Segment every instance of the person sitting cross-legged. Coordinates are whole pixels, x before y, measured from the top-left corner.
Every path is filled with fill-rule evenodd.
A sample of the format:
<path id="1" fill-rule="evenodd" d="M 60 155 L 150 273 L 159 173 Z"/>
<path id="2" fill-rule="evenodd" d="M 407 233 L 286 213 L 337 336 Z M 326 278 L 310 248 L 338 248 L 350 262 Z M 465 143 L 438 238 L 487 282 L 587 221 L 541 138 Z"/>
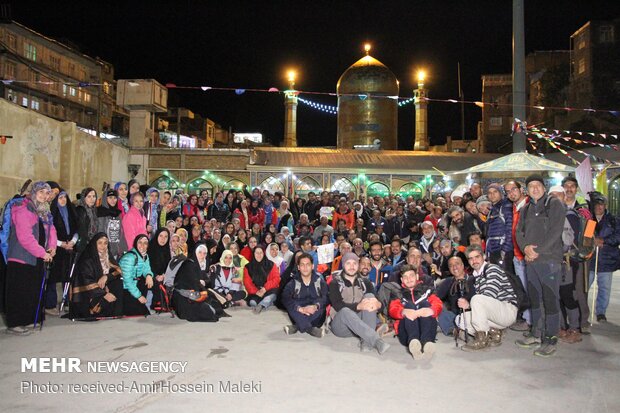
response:
<path id="1" fill-rule="evenodd" d="M 410 265 L 403 265 L 401 269 L 401 276 L 402 298 L 391 300 L 389 307 L 389 315 L 396 320 L 394 327 L 400 342 L 409 348 L 410 352 L 414 359 L 431 358 L 435 350 L 435 343 L 437 328 L 437 318 L 442 310 L 442 302 L 433 292 L 433 284 L 426 284 L 418 278 L 417 268 Z"/>
<path id="2" fill-rule="evenodd" d="M 306 253 L 302 253 L 298 259 L 298 265 L 299 275 L 292 279 L 286 286 L 282 294 L 282 302 L 286 309 L 293 324 L 284 327 L 284 331 L 288 334 L 293 334 L 298 331 L 302 333 L 307 333 L 318 338 L 324 337 L 325 331 L 322 327 L 325 321 L 326 313 L 328 287 L 321 275 L 313 270 L 313 261 L 311 256 Z"/>

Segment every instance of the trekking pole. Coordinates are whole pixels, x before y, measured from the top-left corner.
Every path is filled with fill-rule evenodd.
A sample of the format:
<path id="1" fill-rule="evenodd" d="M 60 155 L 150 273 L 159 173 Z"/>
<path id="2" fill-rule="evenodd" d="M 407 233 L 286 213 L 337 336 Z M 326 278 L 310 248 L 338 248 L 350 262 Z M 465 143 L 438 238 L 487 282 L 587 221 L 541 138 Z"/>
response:
<path id="1" fill-rule="evenodd" d="M 48 272 L 51 266 L 51 263 L 44 262 L 43 267 L 43 274 L 39 297 L 35 319 L 33 325 L 33 329 L 37 327 L 37 323 L 39 320 L 39 314 L 43 312 L 41 310 L 43 306 L 43 295 L 46 287 L 46 283 L 48 276 Z M 42 330 L 43 324 L 43 320 L 40 320 L 40 330 Z"/>
<path id="2" fill-rule="evenodd" d="M 590 307 L 590 324 L 593 324 L 594 320 L 595 310 L 595 305 L 598 292 L 597 282 L 598 272 L 599 249 L 597 245 L 595 251 L 595 263 L 594 276 L 592 284 L 592 303 Z"/>
<path id="3" fill-rule="evenodd" d="M 69 276 L 68 281 L 64 283 L 63 294 L 62 300 L 60 306 L 60 312 L 62 313 L 63 309 L 68 303 L 68 293 L 70 286 L 72 282 L 72 278 L 76 264 L 77 260 L 73 251 L 70 254 L 72 264 Z"/>

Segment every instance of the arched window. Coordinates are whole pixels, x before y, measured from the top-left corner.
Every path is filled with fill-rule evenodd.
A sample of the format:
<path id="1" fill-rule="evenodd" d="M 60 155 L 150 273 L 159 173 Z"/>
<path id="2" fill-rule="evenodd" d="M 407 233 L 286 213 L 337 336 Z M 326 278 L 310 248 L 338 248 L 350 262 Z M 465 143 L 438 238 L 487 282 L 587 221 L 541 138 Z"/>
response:
<path id="1" fill-rule="evenodd" d="M 422 199 L 424 192 L 424 188 L 419 184 L 414 182 L 410 182 L 403 185 L 399 190 L 399 194 L 404 197 L 412 196 L 415 199 Z"/>
<path id="2" fill-rule="evenodd" d="M 610 213 L 615 216 L 620 215 L 620 174 L 610 182 L 608 188 L 608 193 L 609 197 L 608 202 L 608 209 Z"/>
<path id="3" fill-rule="evenodd" d="M 375 182 L 368 186 L 367 191 L 368 196 L 385 196 L 389 195 L 389 188 L 384 184 L 379 182 Z"/>
<path id="4" fill-rule="evenodd" d="M 333 191 L 337 190 L 341 193 L 345 193 L 346 194 L 351 191 L 355 193 L 356 191 L 356 187 L 349 179 L 345 178 L 342 178 L 333 183 L 331 190 Z"/>
<path id="5" fill-rule="evenodd" d="M 188 186 L 188 193 L 191 194 L 195 193 L 195 194 L 199 195 L 202 190 L 207 190 L 209 197 L 213 197 L 213 185 L 208 181 L 203 178 L 197 178 L 190 182 Z"/>
<path id="6" fill-rule="evenodd" d="M 224 184 L 223 183 L 222 190 L 227 191 L 230 189 L 240 190 L 244 184 L 243 182 L 237 179 L 231 179 Z"/>
<path id="7" fill-rule="evenodd" d="M 175 180 L 168 176 L 164 175 L 158 178 L 151 183 L 151 186 L 156 188 L 161 191 L 175 189 L 179 188 Z"/>
<path id="8" fill-rule="evenodd" d="M 267 189 L 270 193 L 273 193 L 279 191 L 279 192 L 283 192 L 285 191 L 285 187 L 281 180 L 278 179 L 272 176 L 271 176 L 263 180 L 263 181 L 260 185 L 261 190 Z"/>
<path id="9" fill-rule="evenodd" d="M 312 191 L 314 192 L 322 190 L 320 184 L 314 179 L 308 176 L 307 176 L 302 179 L 296 181 L 295 186 L 295 193 L 303 198 L 307 196 L 308 193 Z"/>

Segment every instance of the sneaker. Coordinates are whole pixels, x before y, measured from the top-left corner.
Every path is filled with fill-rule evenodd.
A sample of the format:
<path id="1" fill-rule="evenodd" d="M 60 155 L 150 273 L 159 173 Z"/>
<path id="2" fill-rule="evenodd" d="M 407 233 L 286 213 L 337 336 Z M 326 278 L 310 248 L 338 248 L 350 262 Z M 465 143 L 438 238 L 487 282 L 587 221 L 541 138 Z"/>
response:
<path id="1" fill-rule="evenodd" d="M 581 331 L 582 335 L 590 335 L 591 333 L 591 327 L 590 323 L 587 323 L 581 327 Z"/>
<path id="2" fill-rule="evenodd" d="M 32 331 L 25 327 L 21 326 L 15 326 L 17 327 L 7 328 L 5 333 L 9 334 L 23 336 L 30 335 Z"/>
<path id="3" fill-rule="evenodd" d="M 257 306 L 253 308 L 253 313 L 256 314 L 260 314 L 264 309 L 264 307 L 260 305 L 257 305 Z"/>
<path id="4" fill-rule="evenodd" d="M 529 331 L 531 327 L 530 326 L 525 320 L 519 320 L 509 327 L 511 331 L 519 331 L 523 332 L 525 331 Z"/>
<path id="5" fill-rule="evenodd" d="M 556 350 L 557 342 L 557 337 L 552 337 L 550 338 L 546 338 L 539 349 L 535 350 L 533 354 L 540 357 L 549 357 L 555 354 Z"/>
<path id="6" fill-rule="evenodd" d="M 606 323 L 607 321 L 606 316 L 603 314 L 599 314 L 595 317 L 597 318 L 597 322 L 602 323 Z"/>
<path id="7" fill-rule="evenodd" d="M 298 332 L 298 329 L 296 325 L 286 325 L 288 326 L 284 326 L 284 332 L 288 335 L 292 335 Z"/>
<path id="8" fill-rule="evenodd" d="M 520 347 L 525 348 L 530 348 L 537 347 L 541 345 L 541 341 L 540 338 L 536 337 L 530 333 L 526 333 L 528 334 L 524 334 L 523 338 L 515 341 L 515 344 Z"/>
<path id="9" fill-rule="evenodd" d="M 325 333 L 324 329 L 322 328 L 316 327 L 312 327 L 312 328 L 309 332 L 310 335 L 317 338 L 321 338 L 324 337 Z"/>
<path id="10" fill-rule="evenodd" d="M 58 309 L 56 308 L 47 308 L 45 309 L 45 313 L 46 315 L 55 316 L 60 316 L 60 313 Z"/>
<path id="11" fill-rule="evenodd" d="M 424 344 L 423 349 L 423 353 L 422 357 L 426 360 L 430 360 L 435 352 L 436 348 L 436 344 L 433 342 L 428 342 Z"/>
<path id="12" fill-rule="evenodd" d="M 377 327 L 376 331 L 379 336 L 382 337 L 387 333 L 388 333 L 389 329 L 390 329 L 388 324 L 387 323 L 383 323 Z"/>
<path id="13" fill-rule="evenodd" d="M 566 330 L 566 333 L 564 337 L 559 337 L 561 341 L 571 344 L 572 344 L 583 341 L 582 336 L 578 329 L 568 329 L 570 330 Z"/>
<path id="14" fill-rule="evenodd" d="M 411 354 L 415 361 L 416 360 L 422 359 L 423 355 L 422 350 L 422 346 L 420 341 L 416 339 L 412 339 L 409 343 L 408 347 Z"/>
<path id="15" fill-rule="evenodd" d="M 375 344 L 374 348 L 377 350 L 379 355 L 383 355 L 390 347 L 390 345 L 381 339 L 378 339 L 375 343 Z"/>

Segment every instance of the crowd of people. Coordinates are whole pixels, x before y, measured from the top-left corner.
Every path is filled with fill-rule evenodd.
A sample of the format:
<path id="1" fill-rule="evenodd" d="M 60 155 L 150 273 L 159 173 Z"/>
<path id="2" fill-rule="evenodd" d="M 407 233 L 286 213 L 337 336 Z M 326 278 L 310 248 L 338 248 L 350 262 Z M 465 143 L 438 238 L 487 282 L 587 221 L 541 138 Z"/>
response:
<path id="1" fill-rule="evenodd" d="M 599 193 L 590 193 L 588 203 L 579 192 L 577 180 L 570 176 L 548 190 L 543 177 L 531 174 L 524 182 L 513 180 L 483 186 L 475 182 L 468 188 L 417 200 L 396 195 L 368 197 L 326 191 L 288 199 L 281 193 L 254 188 L 209 194 L 206 190 L 193 194 L 150 187 L 133 180 L 106 188 L 101 195 L 93 187 L 82 190 L 75 203 L 56 182 L 36 182 L 5 204 L 0 242 L 0 307 L 5 314 L 8 334 L 27 335 L 48 316 L 61 316 L 76 320 L 98 320 L 122 317 L 147 316 L 155 312 L 173 312 L 182 320 L 213 322 L 230 315 L 230 307 L 248 307 L 256 314 L 275 307 L 287 312 L 291 323 L 283 327 L 286 334 L 306 333 L 320 339 L 330 330 L 336 337 L 357 337 L 360 350 L 384 353 L 390 346 L 383 338 L 393 334 L 415 359 L 429 359 L 435 351 L 437 331 L 463 341 L 462 350 L 476 351 L 501 344 L 505 328 L 524 332 L 516 344 L 544 357 L 554 355 L 559 340 L 572 344 L 580 342 L 583 334 L 590 334 L 589 311 L 595 311 L 597 322 L 605 322 L 613 271 L 620 269 L 620 222 L 606 210 L 607 199 Z M 588 306 L 586 288 L 596 280 L 599 291 L 594 309 Z M 596 225 L 593 237 L 585 229 L 591 220 Z M 319 247 L 334 253 L 318 255 Z"/>

